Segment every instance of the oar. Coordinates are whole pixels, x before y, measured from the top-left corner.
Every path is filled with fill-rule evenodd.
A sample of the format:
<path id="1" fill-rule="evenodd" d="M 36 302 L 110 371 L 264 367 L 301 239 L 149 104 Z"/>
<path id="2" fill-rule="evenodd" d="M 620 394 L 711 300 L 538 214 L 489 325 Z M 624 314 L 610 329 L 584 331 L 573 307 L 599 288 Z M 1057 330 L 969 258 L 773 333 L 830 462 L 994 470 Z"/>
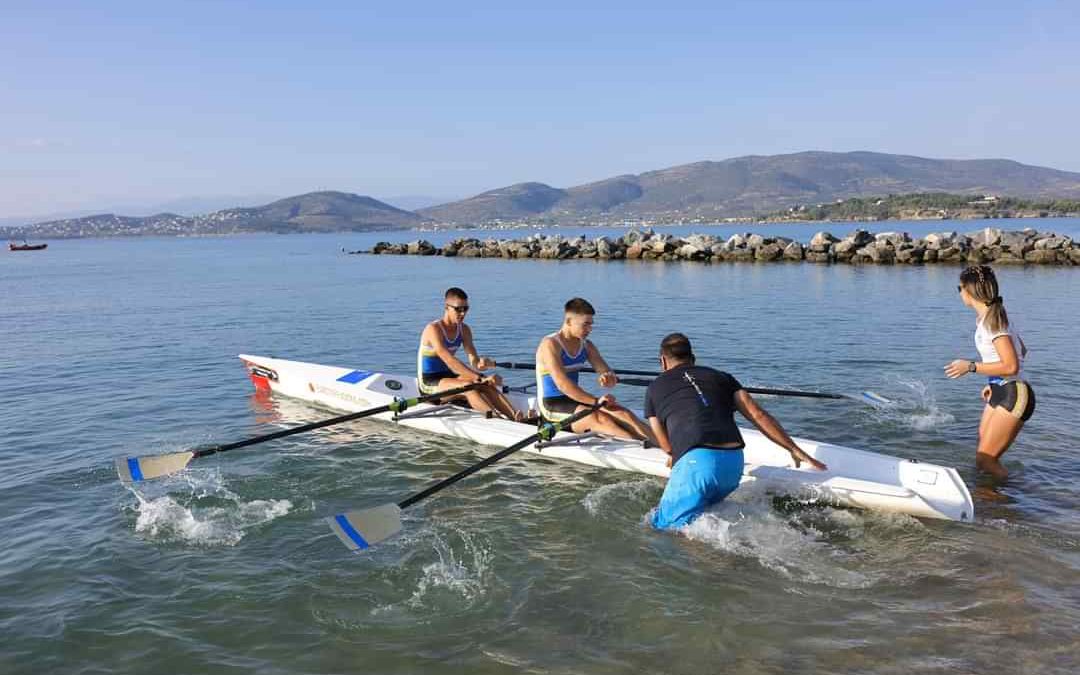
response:
<path id="1" fill-rule="evenodd" d="M 795 397 L 826 399 L 848 399 L 875 405 L 890 405 L 892 401 L 874 392 L 866 391 L 855 394 L 842 394 L 755 387 L 743 387 L 747 392 L 752 394 Z M 634 378 L 619 378 L 619 383 L 634 386 L 649 386 L 654 380 Z"/>
<path id="2" fill-rule="evenodd" d="M 881 395 L 871 391 L 863 391 L 856 394 L 814 392 L 795 390 L 753 387 L 743 387 L 747 392 L 753 394 L 826 399 L 846 399 L 868 404 L 875 407 L 891 405 L 893 401 Z M 529 363 L 499 362 L 495 365 L 502 368 L 528 370 L 535 370 L 535 364 Z M 612 371 L 619 375 L 639 375 L 655 377 L 661 374 L 658 372 L 619 369 Z M 637 386 L 648 386 L 652 380 L 619 377 L 619 383 Z M 587 372 L 596 372 L 592 367 L 585 367 L 580 370 Z"/>
<path id="3" fill-rule="evenodd" d="M 397 503 L 387 503 L 371 508 L 341 513 L 326 519 L 331 529 L 350 550 L 357 551 L 366 549 L 396 534 L 401 528 L 401 511 L 539 440 L 549 440 L 559 431 L 567 429 L 575 422 L 595 412 L 601 405 L 597 404 L 578 412 L 558 422 L 544 422 L 536 433 L 528 437 Z"/>
<path id="4" fill-rule="evenodd" d="M 228 444 L 211 446 L 167 454 L 136 457 L 118 458 L 115 463 L 121 482 L 133 483 L 165 476 L 181 471 L 194 459 L 211 455 L 359 419 L 386 412 L 398 413 L 425 401 L 453 396 L 466 392 L 480 385 L 478 382 L 466 386 L 408 399 L 396 399 L 390 404 L 310 423 Z"/>

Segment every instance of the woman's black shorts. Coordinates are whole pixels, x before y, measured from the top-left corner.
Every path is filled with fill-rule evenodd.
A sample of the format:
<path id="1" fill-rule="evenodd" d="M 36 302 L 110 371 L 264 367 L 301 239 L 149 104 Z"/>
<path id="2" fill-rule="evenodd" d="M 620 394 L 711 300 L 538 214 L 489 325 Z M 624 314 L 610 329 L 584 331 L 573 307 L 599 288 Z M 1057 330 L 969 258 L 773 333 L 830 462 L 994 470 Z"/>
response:
<path id="1" fill-rule="evenodd" d="M 1023 380 L 1011 380 L 998 384 L 989 384 L 991 392 L 988 403 L 991 407 L 1002 408 L 1015 417 L 1024 421 L 1030 420 L 1036 406 L 1036 399 L 1033 389 Z"/>

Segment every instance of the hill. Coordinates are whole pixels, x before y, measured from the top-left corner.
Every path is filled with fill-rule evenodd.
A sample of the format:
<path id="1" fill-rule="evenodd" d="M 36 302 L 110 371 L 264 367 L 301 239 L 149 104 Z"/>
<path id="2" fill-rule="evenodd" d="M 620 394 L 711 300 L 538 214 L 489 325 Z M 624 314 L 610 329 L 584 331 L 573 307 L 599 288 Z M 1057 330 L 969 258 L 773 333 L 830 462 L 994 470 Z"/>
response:
<path id="1" fill-rule="evenodd" d="M 225 209 L 204 215 L 190 217 L 173 214 L 161 214 L 145 217 L 135 217 L 106 214 L 52 221 L 23 227 L 0 230 L 0 236 L 15 237 L 62 238 L 123 236 L 186 236 L 252 233 L 286 233 L 364 231 L 412 228 L 426 221 L 423 217 L 368 197 L 342 192 L 314 192 L 275 201 L 259 207 Z"/>
<path id="2" fill-rule="evenodd" d="M 748 216 L 771 212 L 793 206 L 833 202 L 839 199 L 909 193 L 943 192 L 980 195 L 988 193 L 1028 198 L 1080 198 L 1080 174 L 1021 164 L 1010 160 L 943 160 L 868 152 L 804 152 L 786 155 L 741 157 L 718 161 L 703 161 L 635 175 L 624 175 L 563 190 L 538 183 L 524 183 L 463 200 L 420 210 L 421 215 L 442 222 L 473 223 L 502 219 L 540 217 L 554 220 L 585 216 L 705 218 Z"/>

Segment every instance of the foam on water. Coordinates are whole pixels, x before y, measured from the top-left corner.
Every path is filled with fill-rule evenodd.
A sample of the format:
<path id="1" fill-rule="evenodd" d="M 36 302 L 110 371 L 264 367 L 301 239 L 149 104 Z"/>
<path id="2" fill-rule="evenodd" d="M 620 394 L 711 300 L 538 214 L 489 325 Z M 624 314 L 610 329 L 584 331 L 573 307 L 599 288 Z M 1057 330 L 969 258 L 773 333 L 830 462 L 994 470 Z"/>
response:
<path id="1" fill-rule="evenodd" d="M 437 534 L 432 544 L 439 560 L 424 565 L 414 593 L 407 602 L 413 608 L 423 608 L 428 603 L 448 594 L 456 598 L 469 607 L 484 595 L 486 581 L 491 571 L 491 554 L 489 550 L 475 541 L 474 537 L 458 529 L 457 534 L 461 541 L 461 551 L 457 553 L 446 539 Z"/>
<path id="2" fill-rule="evenodd" d="M 910 393 L 903 398 L 895 401 L 893 405 L 877 408 L 874 414 L 875 419 L 888 422 L 919 431 L 932 430 L 954 421 L 954 415 L 942 409 L 938 404 L 935 396 L 925 381 L 900 378 L 894 378 L 894 383 Z"/>
<path id="3" fill-rule="evenodd" d="M 841 588 L 867 588 L 878 581 L 878 575 L 870 572 L 861 572 L 844 567 L 854 556 L 829 543 L 824 532 L 810 524 L 793 522 L 772 510 L 769 506 L 756 503 L 724 502 L 679 531 L 689 539 L 702 542 L 736 555 L 754 559 L 763 566 L 793 580 Z"/>
<path id="4" fill-rule="evenodd" d="M 289 513 L 294 505 L 287 499 L 254 500 L 245 501 L 224 486 L 219 470 L 206 471 L 189 471 L 176 478 L 163 481 L 161 485 L 148 485 L 141 491 L 132 486 L 128 488 L 137 499 L 135 532 L 156 541 L 177 542 L 207 547 L 220 546 L 232 546 L 241 541 L 248 530 L 272 521 Z M 155 495 L 159 490 L 174 489 L 178 486 L 187 488 L 187 494 L 167 493 Z M 214 505 L 200 504 L 211 501 Z"/>

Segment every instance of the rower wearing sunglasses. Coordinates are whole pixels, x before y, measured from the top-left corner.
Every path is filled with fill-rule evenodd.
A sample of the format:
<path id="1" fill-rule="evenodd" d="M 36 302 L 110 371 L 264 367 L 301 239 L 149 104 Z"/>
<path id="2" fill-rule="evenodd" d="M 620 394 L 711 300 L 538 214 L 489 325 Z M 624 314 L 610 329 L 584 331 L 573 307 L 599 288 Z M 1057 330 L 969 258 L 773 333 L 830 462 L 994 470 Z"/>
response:
<path id="1" fill-rule="evenodd" d="M 484 376 L 480 371 L 496 367 L 493 359 L 479 356 L 474 345 L 471 330 L 463 321 L 469 309 L 468 295 L 461 288 L 453 287 L 445 292 L 443 317 L 428 324 L 422 332 L 418 354 L 417 386 L 422 394 L 430 394 L 457 388 L 477 382 L 484 382 L 483 386 L 453 397 L 448 400 L 464 399 L 468 406 L 480 412 L 492 411 L 508 419 L 521 420 L 526 414 L 517 411 L 501 391 L 501 378 L 497 375 Z M 468 360 L 468 365 L 456 356 L 459 348 L 463 348 Z"/>

